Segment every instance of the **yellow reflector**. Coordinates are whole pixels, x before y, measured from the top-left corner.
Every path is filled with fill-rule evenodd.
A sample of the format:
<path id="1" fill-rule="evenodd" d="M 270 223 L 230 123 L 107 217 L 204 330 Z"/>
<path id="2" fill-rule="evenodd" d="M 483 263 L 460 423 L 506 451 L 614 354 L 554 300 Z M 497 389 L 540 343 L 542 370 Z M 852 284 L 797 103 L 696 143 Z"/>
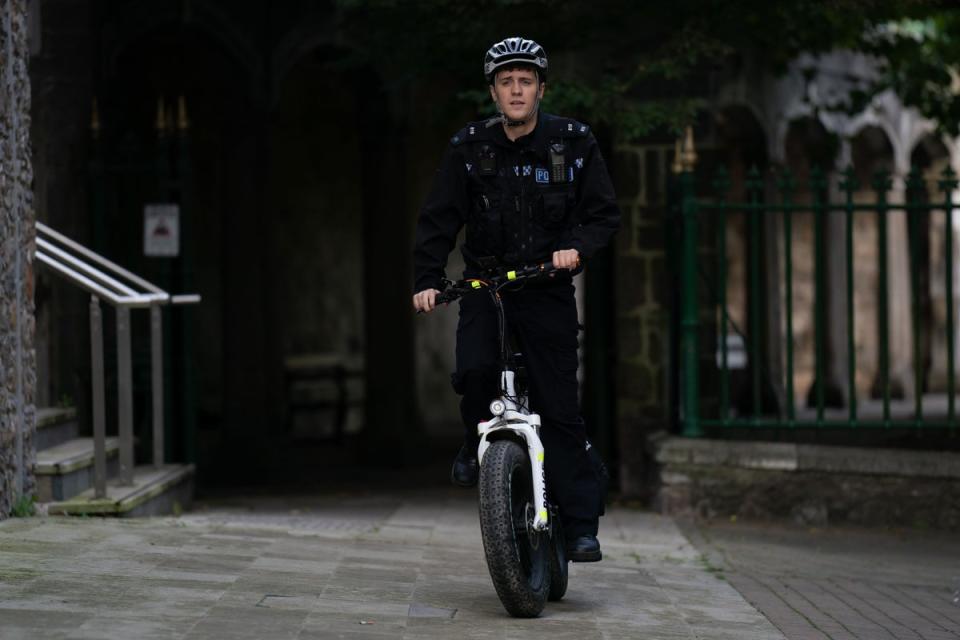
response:
<path id="1" fill-rule="evenodd" d="M 539 517 L 543 520 L 547 520 L 547 511 L 545 510 L 541 510 L 539 513 Z"/>
<path id="2" fill-rule="evenodd" d="M 517 276 L 515 271 L 508 271 L 507 276 L 508 280 L 514 280 L 518 277 Z"/>
<path id="3" fill-rule="evenodd" d="M 544 460 L 544 454 L 543 452 L 539 452 L 538 454 L 537 452 L 537 457 L 538 461 L 542 463 Z"/>
<path id="4" fill-rule="evenodd" d="M 480 282 L 476 281 L 473 281 L 471 284 L 474 289 L 478 289 L 482 287 L 481 286 Z"/>

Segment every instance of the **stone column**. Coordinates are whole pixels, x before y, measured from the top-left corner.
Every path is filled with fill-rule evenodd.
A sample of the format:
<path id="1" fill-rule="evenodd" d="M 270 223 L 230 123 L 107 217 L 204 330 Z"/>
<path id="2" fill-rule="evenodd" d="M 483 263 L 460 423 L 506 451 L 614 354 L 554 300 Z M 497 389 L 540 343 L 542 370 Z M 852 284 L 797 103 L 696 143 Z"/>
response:
<path id="1" fill-rule="evenodd" d="M 824 397 L 826 406 L 831 407 L 847 406 L 854 390 L 849 389 L 848 332 L 847 322 L 846 217 L 843 211 L 831 210 L 825 216 L 824 234 L 825 276 L 826 287 L 824 301 L 824 351 L 825 359 L 824 366 L 825 378 Z M 839 177 L 851 162 L 850 140 L 842 139 L 834 168 L 836 174 L 829 176 L 828 201 L 834 205 L 844 202 L 845 195 L 839 186 Z M 814 395 L 811 407 L 816 404 Z"/>
<path id="2" fill-rule="evenodd" d="M 888 263 L 888 330 L 890 385 L 892 397 L 911 397 L 914 391 L 911 302 L 910 257 L 907 213 L 902 209 L 887 212 L 887 238 L 886 247 Z M 905 179 L 910 167 L 909 154 L 898 148 L 895 153 L 893 183 L 892 188 L 888 195 L 888 202 L 897 207 L 903 204 L 906 196 Z M 879 374 L 874 386 L 874 394 L 882 397 L 883 390 L 879 386 Z"/>
<path id="3" fill-rule="evenodd" d="M 6 517 L 20 497 L 33 494 L 34 484 L 32 469 L 34 456 L 33 435 L 35 428 L 34 401 L 36 370 L 34 348 L 33 281 L 32 260 L 35 228 L 31 186 L 32 174 L 29 133 L 30 91 L 27 64 L 29 54 L 27 38 L 27 2 L 23 0 L 0 0 L 0 518 Z"/>

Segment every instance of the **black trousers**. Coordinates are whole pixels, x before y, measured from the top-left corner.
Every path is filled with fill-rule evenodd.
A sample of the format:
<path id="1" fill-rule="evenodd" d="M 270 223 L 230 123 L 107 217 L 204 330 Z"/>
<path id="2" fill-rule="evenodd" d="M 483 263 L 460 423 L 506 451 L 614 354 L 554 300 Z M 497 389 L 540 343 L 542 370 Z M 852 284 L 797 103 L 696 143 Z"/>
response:
<path id="1" fill-rule="evenodd" d="M 586 429 L 579 408 L 577 373 L 578 320 L 573 286 L 569 281 L 501 293 L 509 331 L 524 355 L 529 382 L 530 409 L 542 417 L 540 436 L 545 450 L 545 469 L 549 500 L 558 507 L 567 539 L 586 534 L 596 535 L 601 506 L 600 483 L 586 450 Z M 476 450 L 478 444 L 477 423 L 490 419 L 489 402 L 499 394 L 499 337 L 497 313 L 489 294 L 479 293 L 461 298 L 456 351 L 457 369 L 453 376 L 454 389 L 462 395 L 461 412 L 465 428 L 465 442 Z"/>

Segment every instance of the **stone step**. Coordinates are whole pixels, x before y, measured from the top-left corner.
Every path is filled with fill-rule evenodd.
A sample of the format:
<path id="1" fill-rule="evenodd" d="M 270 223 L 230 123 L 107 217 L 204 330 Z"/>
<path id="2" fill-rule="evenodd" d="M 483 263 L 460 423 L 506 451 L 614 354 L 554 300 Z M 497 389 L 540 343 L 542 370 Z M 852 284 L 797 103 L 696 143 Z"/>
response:
<path id="1" fill-rule="evenodd" d="M 76 438 L 79 436 L 79 431 L 76 408 L 43 407 L 38 409 L 36 415 L 37 429 L 34 438 L 35 449 L 39 451 L 50 448 Z"/>
<path id="2" fill-rule="evenodd" d="M 189 508 L 192 502 L 195 467 L 191 464 L 183 465 L 165 465 L 158 468 L 151 465 L 139 465 L 134 470 L 134 483 L 129 486 L 121 486 L 116 479 L 108 482 L 106 498 L 96 499 L 92 488 L 70 499 L 47 504 L 47 513 L 51 515 L 96 515 L 120 517 L 138 517 L 177 514 Z"/>
<path id="3" fill-rule="evenodd" d="M 37 485 L 37 498 L 39 502 L 46 502 L 64 500 L 74 496 L 92 487 L 94 480 L 94 445 L 93 438 L 75 438 L 60 444 L 38 451 L 34 469 Z M 119 442 L 117 438 L 107 438 L 105 444 L 107 459 L 107 478 L 117 474 L 118 464 Z"/>

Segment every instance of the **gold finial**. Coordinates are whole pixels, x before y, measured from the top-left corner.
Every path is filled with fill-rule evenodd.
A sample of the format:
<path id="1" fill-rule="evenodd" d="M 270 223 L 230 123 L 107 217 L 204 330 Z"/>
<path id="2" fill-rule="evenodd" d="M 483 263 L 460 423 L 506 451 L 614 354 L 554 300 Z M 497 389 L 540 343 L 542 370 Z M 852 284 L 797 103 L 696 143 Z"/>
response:
<path id="1" fill-rule="evenodd" d="M 93 138 L 98 139 L 99 137 L 101 126 L 98 109 L 98 103 L 95 96 L 92 101 L 92 105 L 90 123 L 90 130 Z"/>
<path id="2" fill-rule="evenodd" d="M 695 167 L 697 156 L 695 149 L 693 129 L 691 125 L 687 125 L 685 132 L 685 137 L 683 145 L 683 156 L 682 161 L 684 171 L 693 171 Z"/>
<path id="3" fill-rule="evenodd" d="M 683 156 L 683 147 L 681 138 L 678 136 L 675 140 L 674 159 L 671 168 L 674 174 L 679 174 L 683 172 L 684 168 L 682 156 Z"/>
<path id="4" fill-rule="evenodd" d="M 165 105 L 162 96 L 157 101 L 157 107 L 155 123 L 155 128 L 158 135 L 163 135 L 166 125 Z"/>
<path id="5" fill-rule="evenodd" d="M 181 94 L 178 98 L 177 107 L 177 128 L 180 132 L 184 132 L 188 129 L 190 125 L 186 110 L 185 97 Z"/>

